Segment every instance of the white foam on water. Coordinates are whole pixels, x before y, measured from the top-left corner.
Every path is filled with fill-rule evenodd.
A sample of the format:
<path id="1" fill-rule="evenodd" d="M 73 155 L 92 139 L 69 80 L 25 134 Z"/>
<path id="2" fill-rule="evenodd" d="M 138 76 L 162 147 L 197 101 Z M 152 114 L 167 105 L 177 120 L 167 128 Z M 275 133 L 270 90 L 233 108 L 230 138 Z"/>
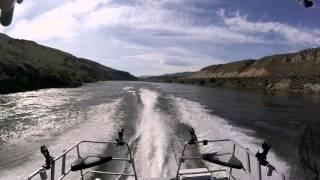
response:
<path id="1" fill-rule="evenodd" d="M 138 127 L 137 137 L 139 140 L 137 146 L 137 151 L 135 155 L 138 176 L 145 178 L 164 177 L 168 177 L 175 173 L 176 169 L 176 163 L 174 158 L 172 154 L 168 153 L 168 149 L 170 148 L 170 142 L 168 142 L 169 138 L 173 133 L 170 127 L 165 124 L 165 118 L 169 118 L 167 116 L 159 112 L 156 108 L 156 104 L 158 100 L 159 95 L 157 92 L 146 89 L 141 89 L 140 96 L 143 104 L 143 108 L 141 112 L 140 121 Z"/>
<path id="2" fill-rule="evenodd" d="M 138 94 L 137 93 L 137 92 L 134 87 L 130 86 L 127 86 L 123 88 L 123 90 L 133 94 L 134 95 Z"/>
<path id="3" fill-rule="evenodd" d="M 118 115 L 119 107 L 121 103 L 121 98 L 111 103 L 98 105 L 91 108 L 91 109 L 87 114 L 86 120 L 79 124 L 75 127 L 71 129 L 65 129 L 69 131 L 66 131 L 57 136 L 53 142 L 48 142 L 47 145 L 52 156 L 56 156 L 62 153 L 62 151 L 69 148 L 78 142 L 82 140 L 109 141 L 115 136 L 122 123 L 119 119 Z M 44 164 L 44 158 L 37 148 L 37 151 L 33 152 L 28 158 L 28 161 L 24 162 L 21 162 L 21 164 L 9 169 L 2 169 L 0 175 L 0 179 L 17 180 L 26 179 L 26 177 L 32 173 L 42 165 Z M 97 154 L 102 152 L 103 148 L 98 146 L 96 147 L 88 145 L 90 146 L 81 146 L 80 149 L 82 153 L 86 153 Z M 67 157 L 67 167 L 69 167 L 72 161 L 75 160 L 76 156 L 75 152 Z M 60 161 L 57 166 L 57 171 L 59 175 L 59 169 Z"/>
<path id="4" fill-rule="evenodd" d="M 251 130 L 240 128 L 230 125 L 226 120 L 218 116 L 213 115 L 202 105 L 196 102 L 191 101 L 183 98 L 172 97 L 173 101 L 174 101 L 180 115 L 180 121 L 194 128 L 197 134 L 199 140 L 204 139 L 210 140 L 217 139 L 231 139 L 239 143 L 243 146 L 248 148 L 255 153 L 260 147 L 263 140 L 247 135 L 255 133 Z M 268 161 L 276 167 L 284 172 L 288 178 L 289 166 L 285 162 L 280 160 L 272 151 L 272 148 L 268 155 Z M 213 145 L 204 146 L 199 150 L 202 152 L 214 152 L 221 149 L 226 147 L 219 146 L 217 143 Z M 268 180 L 273 178 L 267 177 Z M 278 175 L 275 179 L 279 179 Z"/>
<path id="5" fill-rule="evenodd" d="M 135 88 L 131 86 L 127 86 L 122 89 L 124 90 L 131 90 Z"/>

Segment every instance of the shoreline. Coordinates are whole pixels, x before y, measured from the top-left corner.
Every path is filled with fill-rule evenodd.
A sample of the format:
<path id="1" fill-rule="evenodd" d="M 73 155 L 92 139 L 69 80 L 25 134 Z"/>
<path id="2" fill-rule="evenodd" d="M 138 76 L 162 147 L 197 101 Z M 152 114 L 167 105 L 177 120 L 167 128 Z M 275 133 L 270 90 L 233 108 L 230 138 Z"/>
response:
<path id="1" fill-rule="evenodd" d="M 57 84 L 50 86 L 34 86 L 30 88 L 25 88 L 17 87 L 16 89 L 12 90 L 4 90 L 0 89 L 0 95 L 5 95 L 15 93 L 19 93 L 23 92 L 34 91 L 46 89 L 59 88 L 78 88 L 82 86 L 87 84 L 94 83 L 103 82 L 103 80 L 99 81 L 85 82 L 74 82 L 70 84 L 62 85 L 55 85 Z M 123 80 L 104 80 L 107 81 L 135 81 L 137 80 L 125 79 Z"/>
<path id="2" fill-rule="evenodd" d="M 265 91 L 275 93 L 282 93 L 280 92 L 289 93 L 307 94 L 314 95 L 320 95 L 320 78 L 313 78 L 304 77 L 300 78 L 169 78 L 145 79 L 142 81 L 152 82 L 173 83 L 182 84 L 186 84 L 202 86 L 209 87 L 220 87 L 232 89 L 243 90 L 254 90 Z"/>

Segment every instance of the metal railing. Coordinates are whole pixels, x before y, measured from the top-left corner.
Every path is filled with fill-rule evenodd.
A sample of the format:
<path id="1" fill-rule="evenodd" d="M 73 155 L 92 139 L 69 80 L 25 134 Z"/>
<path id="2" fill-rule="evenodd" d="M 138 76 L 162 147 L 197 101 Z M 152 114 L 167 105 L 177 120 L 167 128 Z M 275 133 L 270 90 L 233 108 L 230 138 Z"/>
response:
<path id="1" fill-rule="evenodd" d="M 133 170 L 133 174 L 120 172 L 106 172 L 102 171 L 84 170 L 80 170 L 80 177 L 79 179 L 83 180 L 86 174 L 90 173 L 97 174 L 110 175 L 131 176 L 138 180 L 135 168 L 134 160 L 129 145 L 126 143 L 121 144 L 121 145 L 117 142 L 112 142 L 90 141 L 80 141 L 80 142 L 73 146 L 69 149 L 65 151 L 61 154 L 53 159 L 53 162 L 50 169 L 51 173 L 50 174 L 50 180 L 55 180 L 55 176 L 56 162 L 61 159 L 62 161 L 61 168 L 61 172 L 58 178 L 56 179 L 61 180 L 67 176 L 71 171 L 71 167 L 67 169 L 66 168 L 66 157 L 68 153 L 75 149 L 76 149 L 78 158 L 81 157 L 80 152 L 80 145 L 85 143 L 96 144 L 110 144 L 122 146 L 126 147 L 128 151 L 128 157 L 124 158 L 116 158 L 112 157 L 112 161 L 123 161 L 127 162 L 131 165 Z M 33 173 L 27 178 L 27 180 L 31 180 L 37 176 L 38 175 L 39 175 L 41 180 L 47 180 L 48 178 L 46 173 L 46 169 L 43 167 L 41 167 Z"/>
<path id="2" fill-rule="evenodd" d="M 245 154 L 245 160 L 243 161 L 244 167 L 241 171 L 245 173 L 250 179 L 255 180 L 264 180 L 262 174 L 262 169 L 260 164 L 254 153 L 248 149 L 237 143 L 229 139 L 222 139 L 218 140 L 211 140 L 195 141 L 194 144 L 220 143 L 231 143 L 232 147 L 232 152 L 224 154 L 231 154 L 236 156 L 236 150 L 242 150 Z M 94 144 L 111 144 L 119 146 L 118 142 L 110 142 L 88 141 L 81 141 L 53 159 L 53 162 L 49 171 L 51 171 L 50 175 L 49 180 L 56 180 L 54 179 L 63 180 L 71 171 L 71 167 L 66 169 L 67 154 L 73 150 L 77 150 L 76 151 L 78 158 L 81 157 L 80 152 L 80 145 L 85 143 Z M 111 172 L 91 170 L 80 170 L 80 175 L 78 179 L 84 180 L 87 174 L 113 175 L 124 177 L 128 177 L 129 176 L 133 177 L 137 180 L 137 176 L 133 157 L 129 146 L 126 142 L 120 145 L 121 146 L 125 146 L 128 151 L 128 157 L 122 158 L 116 158 L 112 157 L 112 161 L 125 161 L 132 165 L 133 173 L 115 172 Z M 223 172 L 227 175 L 228 179 L 238 180 L 234 176 L 232 168 L 224 168 L 212 170 L 208 168 L 204 171 L 192 172 L 181 172 L 181 168 L 182 164 L 185 160 L 199 160 L 203 157 L 189 157 L 185 156 L 186 147 L 191 146 L 188 141 L 184 145 L 183 150 L 181 156 L 179 160 L 178 169 L 176 175 L 176 179 L 178 180 L 180 176 L 188 175 L 209 173 L 212 175 L 215 173 Z M 41 180 L 48 180 L 46 172 L 47 171 L 43 166 L 29 176 L 26 180 L 33 180 L 38 174 Z M 57 161 L 61 159 L 61 172 L 59 176 L 55 177 Z M 274 167 L 273 171 L 279 174 L 281 180 L 286 180 L 285 175 L 281 171 Z M 256 173 L 254 176 L 253 168 L 254 168 L 251 162 L 253 160 L 256 164 Z"/>
<path id="3" fill-rule="evenodd" d="M 262 169 L 258 159 L 257 159 L 256 155 L 247 148 L 246 148 L 234 141 L 229 139 L 220 139 L 218 140 L 209 140 L 195 141 L 194 144 L 201 144 L 205 145 L 208 143 L 231 143 L 232 147 L 232 155 L 235 156 L 236 152 L 237 149 L 242 150 L 246 155 L 245 160 L 246 158 L 245 163 L 241 162 L 246 165 L 242 170 L 250 179 L 255 180 L 263 180 L 262 171 Z M 208 169 L 204 171 L 194 172 L 195 173 L 190 172 L 184 173 L 185 172 L 180 172 L 182 164 L 185 160 L 199 160 L 203 158 L 201 157 L 186 157 L 185 154 L 186 148 L 188 145 L 191 146 L 189 142 L 186 142 L 184 145 L 181 157 L 180 156 L 179 163 L 176 178 L 178 180 L 180 176 L 186 175 L 197 174 L 201 174 L 210 173 L 211 175 L 215 173 L 221 172 L 225 172 L 226 173 L 229 180 L 232 178 L 233 180 L 237 180 L 234 175 L 233 172 L 233 168 L 224 168 L 215 170 L 211 170 L 207 168 Z M 277 173 L 280 177 L 281 180 L 286 180 L 285 176 L 281 171 L 276 168 L 272 166 L 272 170 Z M 251 161 L 252 160 L 256 162 L 257 174 L 254 175 L 252 169 L 253 167 Z"/>

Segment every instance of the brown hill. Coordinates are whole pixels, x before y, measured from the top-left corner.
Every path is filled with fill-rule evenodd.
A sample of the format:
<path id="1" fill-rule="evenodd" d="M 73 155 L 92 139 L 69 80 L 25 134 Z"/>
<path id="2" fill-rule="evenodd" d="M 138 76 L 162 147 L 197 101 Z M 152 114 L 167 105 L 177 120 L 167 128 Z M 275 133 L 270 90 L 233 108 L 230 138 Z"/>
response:
<path id="1" fill-rule="evenodd" d="M 192 78 L 260 78 L 264 77 L 283 78 L 305 77 L 320 78 L 320 48 L 310 49 L 301 51 L 296 53 L 284 54 L 269 56 L 262 58 L 258 60 L 248 60 L 240 61 L 224 64 L 214 65 L 206 67 L 202 69 L 194 75 L 193 74 Z"/>
<path id="2" fill-rule="evenodd" d="M 0 94 L 44 88 L 67 87 L 73 87 L 81 85 L 83 83 L 111 80 L 136 80 L 136 77 L 126 72 L 113 69 L 102 65 L 96 62 L 87 59 L 79 58 L 67 53 L 51 48 L 43 46 L 31 41 L 14 39 L 4 34 L 0 34 Z"/>
<path id="3" fill-rule="evenodd" d="M 272 90 L 283 90 L 294 91 L 313 92 L 320 93 L 320 48 L 315 48 L 313 49 L 309 49 L 294 53 L 282 54 L 263 57 L 259 60 L 251 59 L 222 64 L 214 65 L 206 67 L 197 72 L 181 77 L 163 77 L 159 76 L 146 78 L 149 81 L 174 82 L 181 83 L 196 84 L 210 86 L 223 86 L 239 88 L 254 88 Z"/>

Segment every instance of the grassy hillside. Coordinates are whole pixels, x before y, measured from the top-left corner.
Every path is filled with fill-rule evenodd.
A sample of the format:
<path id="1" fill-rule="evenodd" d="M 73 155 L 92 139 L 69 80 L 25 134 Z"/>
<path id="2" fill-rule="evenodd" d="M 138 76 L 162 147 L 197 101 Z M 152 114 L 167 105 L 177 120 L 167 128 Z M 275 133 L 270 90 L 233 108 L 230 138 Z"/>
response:
<path id="1" fill-rule="evenodd" d="M 225 64 L 219 64 L 206 67 L 191 75 L 177 78 L 166 77 L 161 79 L 153 78 L 148 79 L 165 82 L 173 82 L 214 86 L 223 86 L 239 88 L 254 88 L 272 90 L 280 90 L 299 91 L 320 93 L 320 48 L 315 48 L 313 49 L 309 49 L 294 53 L 283 54 L 267 56 L 257 60 L 251 59 L 233 62 Z"/>
<path id="2" fill-rule="evenodd" d="M 87 59 L 79 58 L 67 53 L 54 49 L 39 45 L 34 42 L 30 41 L 13 39 L 3 34 L 0 34 L 0 93 L 7 93 L 30 90 L 42 88 L 67 87 L 75 87 L 84 83 L 109 80 L 136 80 L 136 78 L 129 73 L 113 69 Z"/>
<path id="3" fill-rule="evenodd" d="M 309 77 L 316 78 L 320 77 L 320 48 L 315 48 L 313 49 L 309 49 L 294 53 L 275 55 L 265 57 L 258 60 L 246 60 L 224 64 L 216 65 L 209 66 L 204 68 L 191 77 L 196 78 L 246 78 L 269 77 L 284 78 L 305 77 Z"/>

